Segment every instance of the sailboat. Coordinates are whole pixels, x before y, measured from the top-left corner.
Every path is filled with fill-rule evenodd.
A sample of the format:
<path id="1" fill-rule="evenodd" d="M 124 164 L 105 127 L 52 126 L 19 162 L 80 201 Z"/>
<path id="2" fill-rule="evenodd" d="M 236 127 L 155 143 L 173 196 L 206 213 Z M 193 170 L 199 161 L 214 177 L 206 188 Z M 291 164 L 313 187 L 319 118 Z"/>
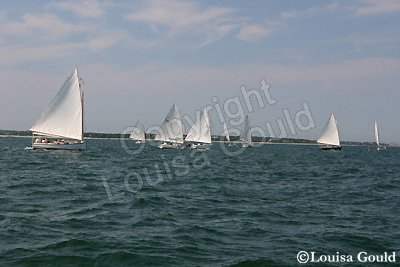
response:
<path id="1" fill-rule="evenodd" d="M 231 146 L 232 144 L 230 138 L 229 131 L 227 127 L 225 120 L 223 123 L 224 134 L 226 141 L 230 144 L 227 146 Z"/>
<path id="2" fill-rule="evenodd" d="M 333 113 L 331 113 L 331 115 L 320 137 L 316 142 L 322 144 L 320 147 L 321 150 L 341 150 L 342 147 L 341 147 L 339 135 L 338 128 L 335 117 Z"/>
<path id="3" fill-rule="evenodd" d="M 143 127 L 138 121 L 135 127 L 134 125 L 134 128 L 131 134 L 130 135 L 130 139 L 135 140 L 136 140 L 136 144 L 140 144 L 145 143 L 145 132 Z"/>
<path id="4" fill-rule="evenodd" d="M 179 149 L 183 143 L 183 132 L 182 123 L 179 110 L 177 104 L 175 103 L 170 110 L 161 126 L 160 127 L 160 131 L 156 133 L 155 140 L 164 141 L 162 144 L 158 145 L 158 148 L 163 149 Z"/>
<path id="5" fill-rule="evenodd" d="M 251 147 L 253 146 L 251 133 L 251 129 L 249 119 L 247 114 L 245 117 L 243 130 L 241 135 L 240 140 L 242 143 L 242 147 L 244 148 Z"/>
<path id="6" fill-rule="evenodd" d="M 380 150 L 386 150 L 386 146 L 381 145 L 379 139 L 380 135 L 379 137 L 379 132 L 377 122 L 375 119 L 375 136 L 377 147 L 378 152 Z"/>
<path id="7" fill-rule="evenodd" d="M 66 80 L 57 94 L 50 104 L 42 113 L 40 117 L 29 130 L 33 132 L 32 145 L 32 149 L 45 149 L 68 150 L 86 150 L 86 143 L 83 134 L 84 127 L 83 104 L 83 92 L 77 68 L 75 68 L 70 76 Z"/>
<path id="8" fill-rule="evenodd" d="M 200 114 L 200 118 L 196 122 L 191 128 L 188 133 L 185 139 L 185 141 L 190 142 L 189 148 L 194 149 L 199 149 L 206 150 L 210 149 L 211 145 L 211 125 L 207 110 L 205 107 L 201 112 Z"/>

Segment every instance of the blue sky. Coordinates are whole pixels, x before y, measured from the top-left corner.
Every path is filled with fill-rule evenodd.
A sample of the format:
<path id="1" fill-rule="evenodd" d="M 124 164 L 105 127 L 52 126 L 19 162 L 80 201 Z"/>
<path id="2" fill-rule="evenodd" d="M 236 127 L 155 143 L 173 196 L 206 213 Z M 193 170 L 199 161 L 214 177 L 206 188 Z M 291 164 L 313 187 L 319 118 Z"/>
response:
<path id="1" fill-rule="evenodd" d="M 309 106 L 316 127 L 306 131 L 296 131 L 295 137 L 317 139 L 331 112 L 335 112 L 343 140 L 371 141 L 373 137 L 373 120 L 378 119 L 383 142 L 400 142 L 400 106 L 397 102 L 400 98 L 400 0 L 326 1 L 163 1 L 105 1 L 3 1 L 0 13 L 0 80 L 0 129 L 28 129 L 51 100 L 76 64 L 85 82 L 86 131 L 119 132 L 140 120 L 147 127 L 160 124 L 174 102 L 178 103 L 183 114 L 193 117 L 196 111 L 207 105 L 213 104 L 212 97 L 217 97 L 220 102 L 240 95 L 240 87 L 244 86 L 248 89 L 260 89 L 260 80 L 265 79 L 271 86 L 270 93 L 277 102 L 249 113 L 252 124 L 264 128 L 269 121 L 278 134 L 277 121 L 284 116 L 283 109 L 293 115 L 301 109 L 304 101 Z M 210 111 L 214 134 L 220 134 L 222 127 L 215 112 Z"/>

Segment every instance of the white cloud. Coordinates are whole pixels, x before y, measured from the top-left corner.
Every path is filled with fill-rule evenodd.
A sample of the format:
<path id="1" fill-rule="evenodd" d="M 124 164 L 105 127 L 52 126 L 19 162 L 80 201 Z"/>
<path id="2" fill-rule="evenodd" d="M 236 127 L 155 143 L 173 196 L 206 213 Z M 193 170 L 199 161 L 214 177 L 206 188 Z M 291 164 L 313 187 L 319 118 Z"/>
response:
<path id="1" fill-rule="evenodd" d="M 81 48 L 85 48 L 90 51 L 93 52 L 100 52 L 104 50 L 109 48 L 118 43 L 125 37 L 125 33 L 106 33 L 101 35 L 100 35 L 93 38 L 85 42 L 80 45 Z"/>
<path id="2" fill-rule="evenodd" d="M 211 23 L 218 26 L 225 18 L 225 16 L 231 14 L 234 10 L 230 8 L 209 8 L 205 10 L 201 10 L 198 5 L 193 2 L 167 1 L 152 0 L 143 10 L 126 16 L 128 20 L 145 22 L 155 27 L 160 26 L 164 26 L 174 31 L 187 30 L 194 26 L 197 26 Z"/>
<path id="3" fill-rule="evenodd" d="M 47 38 L 54 36 L 58 37 L 63 36 L 70 34 L 75 34 L 87 30 L 89 26 L 82 24 L 76 25 L 66 22 L 62 20 L 57 16 L 53 14 L 26 14 L 22 16 L 21 21 L 12 21 L 5 19 L 5 20 L 0 31 L 0 36 L 26 37 L 27 36 L 33 35 L 37 36 L 38 32 L 39 33 L 45 34 Z"/>
<path id="4" fill-rule="evenodd" d="M 154 32 L 161 32 L 166 30 L 166 33 L 170 38 L 182 34 L 187 34 L 202 38 L 200 42 L 205 45 L 216 41 L 220 39 L 228 33 L 239 27 L 242 18 L 237 18 L 233 17 L 235 10 L 231 8 L 211 7 L 202 10 L 199 4 L 194 2 L 173 1 L 151 0 L 145 7 L 138 11 L 124 16 L 131 21 L 147 23 Z"/>
<path id="5" fill-rule="evenodd" d="M 339 6 L 335 3 L 333 3 L 327 5 L 318 7 L 318 6 L 307 8 L 309 9 L 302 10 L 290 11 L 284 12 L 280 14 L 281 19 L 285 20 L 299 18 L 304 16 L 318 13 L 322 12 L 331 11 L 337 8 Z"/>
<path id="6" fill-rule="evenodd" d="M 116 44 L 126 37 L 124 30 L 109 30 L 105 27 L 97 22 L 81 20 L 73 23 L 67 20 L 61 19 L 58 14 L 42 13 L 29 13 L 23 14 L 18 18 L 9 18 L 6 13 L 0 11 L 0 21 L 3 25 L 0 29 L 0 54 L 4 55 L 0 64 L 4 65 L 35 61 L 58 59 L 69 57 L 76 55 L 83 50 L 94 53 L 98 53 Z"/>
<path id="7" fill-rule="evenodd" d="M 62 10 L 68 11 L 74 14 L 75 16 L 83 18 L 99 18 L 103 16 L 104 15 L 104 11 L 97 0 L 88 0 L 82 1 L 68 0 L 70 1 L 65 1 L 51 4 L 50 6 L 57 9 Z"/>
<path id="8" fill-rule="evenodd" d="M 268 31 L 261 25 L 248 25 L 243 27 L 242 27 L 238 34 L 237 33 L 237 38 L 243 41 L 250 42 L 258 41 L 259 40 L 266 36 L 268 33 Z"/>
<path id="9" fill-rule="evenodd" d="M 360 1 L 363 5 L 359 7 L 355 8 L 355 10 L 356 14 L 363 15 L 373 15 L 389 13 L 395 12 L 399 12 L 400 10 L 400 1 L 396 0 L 362 0 L 364 1 Z"/>
<path id="10" fill-rule="evenodd" d="M 62 42 L 37 46 L 27 46 L 23 44 L 13 44 L 0 46 L 0 54 L 4 55 L 0 64 L 6 65 L 32 61 L 42 61 L 66 58 L 75 56 L 82 50 L 88 51 L 94 53 L 98 53 L 107 49 L 119 42 L 125 36 L 121 33 L 104 33 L 88 39 L 77 42 Z"/>

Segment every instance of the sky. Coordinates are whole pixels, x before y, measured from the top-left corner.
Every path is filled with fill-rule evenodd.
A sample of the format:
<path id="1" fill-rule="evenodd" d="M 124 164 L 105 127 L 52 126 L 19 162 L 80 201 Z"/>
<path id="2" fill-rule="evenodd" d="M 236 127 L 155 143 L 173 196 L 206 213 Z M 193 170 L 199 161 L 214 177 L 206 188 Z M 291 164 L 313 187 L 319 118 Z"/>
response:
<path id="1" fill-rule="evenodd" d="M 173 104 L 178 103 L 188 133 L 190 121 L 201 108 L 209 105 L 214 134 L 221 134 L 222 126 L 218 106 L 231 129 L 240 129 L 244 114 L 248 114 L 252 125 L 261 134 L 317 140 L 332 111 L 337 119 L 342 140 L 372 141 L 374 137 L 374 119 L 378 121 L 382 141 L 400 143 L 400 26 L 400 0 L 311 1 L 305 0 L 203 1 L 157 0 L 119 1 L 115 0 L 25 1 L 3 0 L 0 14 L 0 129 L 26 130 L 30 128 L 53 98 L 68 75 L 77 66 L 84 82 L 85 102 L 85 131 L 119 133 L 140 121 L 146 128 L 161 124 Z"/>

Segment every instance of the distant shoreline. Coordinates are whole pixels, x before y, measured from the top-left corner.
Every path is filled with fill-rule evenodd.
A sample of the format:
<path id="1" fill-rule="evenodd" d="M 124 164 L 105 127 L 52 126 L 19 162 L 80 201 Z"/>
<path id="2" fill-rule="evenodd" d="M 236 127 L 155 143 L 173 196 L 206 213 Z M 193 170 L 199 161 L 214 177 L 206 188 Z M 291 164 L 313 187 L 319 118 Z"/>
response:
<path id="1" fill-rule="evenodd" d="M 317 146 L 321 145 L 317 143 L 316 142 L 311 140 L 306 140 L 309 142 L 295 142 L 296 139 L 291 139 L 294 141 L 290 142 L 286 142 L 282 141 L 278 142 L 271 141 L 273 142 L 267 142 L 263 141 L 261 142 L 253 141 L 254 144 L 261 145 L 298 145 L 313 146 Z M 86 140 L 131 140 L 130 138 L 126 137 L 120 138 L 122 137 L 85 137 Z M 26 135 L 16 135 L 0 134 L 0 138 L 26 138 L 31 140 L 32 136 Z M 351 144 L 347 144 L 345 143 L 341 145 L 345 147 L 356 146 L 366 146 L 372 145 L 374 144 L 370 143 L 350 142 L 352 143 Z M 228 142 L 224 140 L 213 140 L 212 142 L 214 143 L 223 142 Z M 241 142 L 236 141 L 232 141 L 232 143 L 236 143 L 238 144 Z M 154 139 L 145 139 L 149 141 L 154 141 Z M 117 135 L 115 134 L 104 134 L 107 135 Z"/>

